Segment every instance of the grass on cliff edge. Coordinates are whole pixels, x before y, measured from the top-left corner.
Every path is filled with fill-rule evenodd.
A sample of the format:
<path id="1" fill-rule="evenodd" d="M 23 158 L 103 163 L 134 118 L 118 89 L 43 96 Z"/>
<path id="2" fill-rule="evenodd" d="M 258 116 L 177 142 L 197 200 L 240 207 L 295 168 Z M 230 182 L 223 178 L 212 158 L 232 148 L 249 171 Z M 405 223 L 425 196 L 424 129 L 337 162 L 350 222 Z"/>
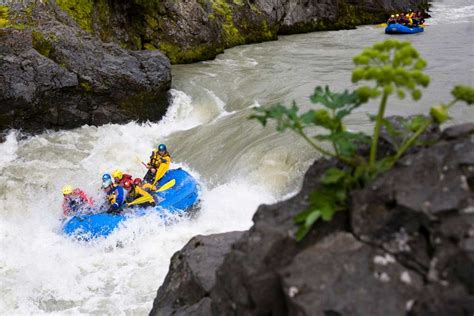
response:
<path id="1" fill-rule="evenodd" d="M 329 168 L 321 177 L 322 186 L 309 197 L 310 207 L 294 217 L 295 223 L 300 226 L 295 236 L 298 241 L 302 240 L 318 220 L 330 221 L 336 212 L 347 209 L 350 190 L 364 187 L 378 176 L 391 169 L 407 150 L 414 146 L 425 145 L 418 140 L 430 125 L 445 123 L 449 118 L 448 110 L 459 101 L 465 101 L 470 107 L 474 102 L 474 86 L 457 86 L 452 90 L 453 100 L 448 103 L 442 103 L 432 107 L 428 116 L 419 115 L 405 119 L 401 122 L 402 130 L 395 128 L 385 115 L 389 97 L 395 94 L 398 98 L 404 99 L 408 93 L 415 102 L 422 98 L 422 88 L 429 86 L 430 78 L 423 71 L 427 64 L 410 42 L 403 42 L 392 40 L 387 40 L 364 49 L 361 53 L 353 58 L 355 66 L 352 72 L 352 82 L 368 81 L 369 85 L 361 86 L 354 91 L 334 92 L 327 87 L 316 87 L 314 93 L 310 98 L 313 105 L 318 104 L 324 106 L 299 114 L 299 108 L 294 101 L 290 108 L 280 104 L 265 108 L 257 108 L 250 118 L 258 120 L 264 127 L 269 120 L 276 120 L 277 130 L 281 132 L 290 129 L 298 134 L 323 156 L 334 158 L 341 162 L 342 167 Z M 372 136 L 360 132 L 356 133 L 347 130 L 343 121 L 351 112 L 372 99 L 381 99 L 377 113 L 368 116 L 374 124 Z M 398 139 L 399 143 L 395 145 L 395 153 L 381 157 L 377 154 L 378 140 L 383 126 L 393 139 Z M 304 130 L 313 127 L 323 128 L 327 134 L 308 135 Z M 362 156 L 357 149 L 363 144 L 370 146 L 369 156 Z M 320 145 L 329 142 L 331 150 Z"/>

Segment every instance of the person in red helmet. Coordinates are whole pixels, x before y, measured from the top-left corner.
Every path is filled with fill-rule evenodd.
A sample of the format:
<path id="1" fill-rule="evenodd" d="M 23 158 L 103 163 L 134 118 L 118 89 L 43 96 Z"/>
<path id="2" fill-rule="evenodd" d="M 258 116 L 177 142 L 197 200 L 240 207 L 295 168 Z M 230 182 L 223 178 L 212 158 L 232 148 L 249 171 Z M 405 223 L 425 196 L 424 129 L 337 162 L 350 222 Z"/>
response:
<path id="1" fill-rule="evenodd" d="M 141 179 L 138 178 L 133 181 L 127 180 L 124 183 L 124 188 L 128 193 L 127 197 L 128 201 L 127 206 L 135 206 L 146 207 L 155 206 L 155 201 L 152 195 L 143 189 L 141 187 Z"/>

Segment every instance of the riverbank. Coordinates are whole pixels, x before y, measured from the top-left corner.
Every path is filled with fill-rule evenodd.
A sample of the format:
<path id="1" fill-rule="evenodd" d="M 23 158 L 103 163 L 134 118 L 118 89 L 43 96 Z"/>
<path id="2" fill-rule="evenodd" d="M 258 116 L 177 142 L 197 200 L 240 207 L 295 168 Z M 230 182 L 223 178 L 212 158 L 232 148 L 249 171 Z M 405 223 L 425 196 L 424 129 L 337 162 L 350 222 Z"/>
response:
<path id="1" fill-rule="evenodd" d="M 364 1 L 350 2 L 345 0 L 323 3 L 311 3 L 263 1 L 250 2 L 216 0 L 194 1 L 183 3 L 168 1 L 157 3 L 142 1 L 109 2 L 88 0 L 77 2 L 60 0 L 55 1 L 30 1 L 9 6 L 0 6 L 0 40 L 4 43 L 0 50 L 2 80 L 0 82 L 0 102 L 4 105 L 0 110 L 0 132 L 10 129 L 19 129 L 28 133 L 38 133 L 46 129 L 68 129 L 86 125 L 99 125 L 107 123 L 124 123 L 131 120 L 144 121 L 156 121 L 162 118 L 169 105 L 171 78 L 170 63 L 187 63 L 210 59 L 233 46 L 277 39 L 277 35 L 316 31 L 354 28 L 360 24 L 382 22 L 391 11 L 428 7 L 426 0 L 387 1 L 382 4 L 371 4 Z"/>

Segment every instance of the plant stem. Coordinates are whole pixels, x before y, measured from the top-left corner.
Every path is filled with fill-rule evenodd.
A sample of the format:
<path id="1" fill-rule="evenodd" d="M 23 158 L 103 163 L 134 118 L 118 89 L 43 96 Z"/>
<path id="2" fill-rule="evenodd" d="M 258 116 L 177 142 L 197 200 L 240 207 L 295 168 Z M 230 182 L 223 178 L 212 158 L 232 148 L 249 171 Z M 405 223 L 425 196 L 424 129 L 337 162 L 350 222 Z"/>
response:
<path id="1" fill-rule="evenodd" d="M 432 122 L 433 121 L 429 120 L 423 125 L 401 146 L 394 157 L 392 165 L 402 156 L 407 149 L 411 147 L 416 140 L 429 126 Z"/>
<path id="2" fill-rule="evenodd" d="M 404 143 L 399 149 L 394 157 L 394 159 L 392 165 L 400 158 L 409 147 L 411 147 L 416 140 L 433 122 L 434 121 L 430 120 L 423 125 Z M 459 100 L 455 99 L 454 100 L 447 104 L 446 107 L 448 109 L 456 103 Z"/>
<path id="3" fill-rule="evenodd" d="M 324 155 L 335 158 L 351 166 L 355 166 L 356 165 L 353 161 L 335 154 L 328 151 L 323 148 L 315 143 L 301 130 L 295 130 L 295 132 L 303 137 L 311 146 Z"/>
<path id="4" fill-rule="evenodd" d="M 338 156 L 340 155 L 338 148 L 335 141 L 334 140 L 330 142 L 332 143 L 335 154 Z M 332 117 L 335 117 L 336 115 L 335 111 L 334 109 L 330 110 L 332 111 Z"/>
<path id="5" fill-rule="evenodd" d="M 374 168 L 377 150 L 378 140 L 382 123 L 383 117 L 384 119 L 384 114 L 388 97 L 388 94 L 384 92 L 383 95 L 380 106 L 379 111 L 376 118 L 376 124 L 374 130 L 374 134 L 372 138 L 372 142 L 370 151 L 369 164 L 369 168 L 372 169 Z"/>
<path id="6" fill-rule="evenodd" d="M 336 155 L 328 151 L 316 144 L 301 130 L 296 130 L 296 132 L 304 138 L 311 146 L 324 155 L 326 155 L 332 157 L 336 157 Z"/>
<path id="7" fill-rule="evenodd" d="M 448 109 L 455 104 L 458 100 L 459 99 L 454 99 L 454 100 L 450 102 L 450 103 L 446 105 L 447 109 Z"/>

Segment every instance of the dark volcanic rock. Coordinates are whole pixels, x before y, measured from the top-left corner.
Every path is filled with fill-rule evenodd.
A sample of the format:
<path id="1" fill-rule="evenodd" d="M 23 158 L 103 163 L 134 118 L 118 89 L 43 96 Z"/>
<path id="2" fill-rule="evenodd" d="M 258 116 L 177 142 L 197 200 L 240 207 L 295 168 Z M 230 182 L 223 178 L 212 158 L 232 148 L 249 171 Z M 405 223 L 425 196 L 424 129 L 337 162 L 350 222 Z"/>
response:
<path id="1" fill-rule="evenodd" d="M 277 270 L 289 264 L 296 254 L 331 233 L 348 229 L 348 220 L 347 213 L 338 213 L 331 223 L 320 223 L 317 230 L 313 230 L 302 243 L 297 243 L 294 237 L 297 228 L 293 221 L 294 215 L 308 208 L 308 197 L 310 193 L 320 186 L 319 177 L 326 168 L 334 164 L 330 161 L 323 160 L 308 171 L 302 188 L 299 194 L 287 201 L 272 205 L 261 205 L 255 214 L 253 219 L 255 224 L 244 237 L 234 244 L 233 249 L 226 257 L 223 264 L 216 272 L 217 278 L 216 285 L 211 295 L 213 302 L 213 311 L 215 315 L 232 315 L 233 313 L 247 315 L 271 314 L 276 315 L 286 315 L 287 311 L 284 292 L 281 287 L 281 280 Z"/>
<path id="2" fill-rule="evenodd" d="M 407 304 L 423 286 L 423 281 L 420 275 L 410 272 L 391 256 L 356 240 L 351 234 L 340 232 L 329 236 L 295 256 L 290 264 L 281 270 L 282 284 L 286 298 L 289 315 L 374 315 L 399 316 L 406 308 Z"/>
<path id="3" fill-rule="evenodd" d="M 57 18 L 66 15 L 52 4 L 38 4 L 31 9 L 31 16 L 26 17 L 20 12 L 14 23 L 26 22 L 30 25 L 24 30 L 17 30 L 13 27 L 0 29 L 0 119 L 0 131 L 9 128 L 20 128 L 27 131 L 36 132 L 46 128 L 56 129 L 76 127 L 85 124 L 96 125 L 112 122 L 123 122 L 131 120 L 158 120 L 165 113 L 168 103 L 168 91 L 171 83 L 170 64 L 167 58 L 158 51 L 131 52 L 116 45 L 103 43 L 75 26 L 60 22 Z"/>
<path id="4" fill-rule="evenodd" d="M 221 265 L 225 255 L 230 251 L 232 244 L 242 236 L 243 232 L 230 232 L 232 233 L 219 234 L 204 236 L 197 236 L 190 240 L 184 248 L 173 255 L 170 266 L 170 270 L 163 284 L 159 289 L 150 315 L 187 315 L 191 314 L 198 315 L 209 315 L 210 311 L 210 303 L 209 294 L 215 283 L 215 270 Z"/>
<path id="5" fill-rule="evenodd" d="M 415 230 L 422 222 L 435 218 L 439 214 L 457 210 L 459 211 L 474 205 L 474 196 L 469 186 L 473 176 L 466 166 L 474 166 L 474 136 L 470 135 L 461 139 L 442 140 L 435 145 L 415 154 L 406 156 L 399 161 L 399 167 L 384 174 L 371 184 L 368 188 L 353 193 L 353 201 L 352 224 L 355 234 L 363 238 L 367 235 L 376 237 L 377 235 L 397 232 L 401 223 L 406 224 L 406 217 L 410 217 L 410 221 L 418 223 L 414 225 Z"/>
<path id="6" fill-rule="evenodd" d="M 215 271 L 217 277 L 209 295 L 202 297 L 202 292 L 189 304 L 175 307 L 168 301 L 154 311 L 194 312 L 198 315 L 447 315 L 472 315 L 474 311 L 474 137 L 470 125 L 451 127 L 442 133 L 433 129 L 428 136 L 440 140 L 435 145 L 425 148 L 420 147 L 408 154 L 392 169 L 363 190 L 353 192 L 349 212 L 339 212 L 330 223 L 318 222 L 302 242 L 298 244 L 294 238 L 295 228 L 293 216 L 308 207 L 308 195 L 320 185 L 320 176 L 326 168 L 335 165 L 332 161 L 322 160 L 315 163 L 307 172 L 301 192 L 290 200 L 271 205 L 261 205 L 254 216 L 254 226 L 235 243 Z M 183 282 L 183 286 L 162 286 L 161 293 L 185 290 L 187 282 Z M 168 278 L 185 279 L 187 274 L 172 268 Z M 165 300 L 158 292 L 157 300 Z"/>

